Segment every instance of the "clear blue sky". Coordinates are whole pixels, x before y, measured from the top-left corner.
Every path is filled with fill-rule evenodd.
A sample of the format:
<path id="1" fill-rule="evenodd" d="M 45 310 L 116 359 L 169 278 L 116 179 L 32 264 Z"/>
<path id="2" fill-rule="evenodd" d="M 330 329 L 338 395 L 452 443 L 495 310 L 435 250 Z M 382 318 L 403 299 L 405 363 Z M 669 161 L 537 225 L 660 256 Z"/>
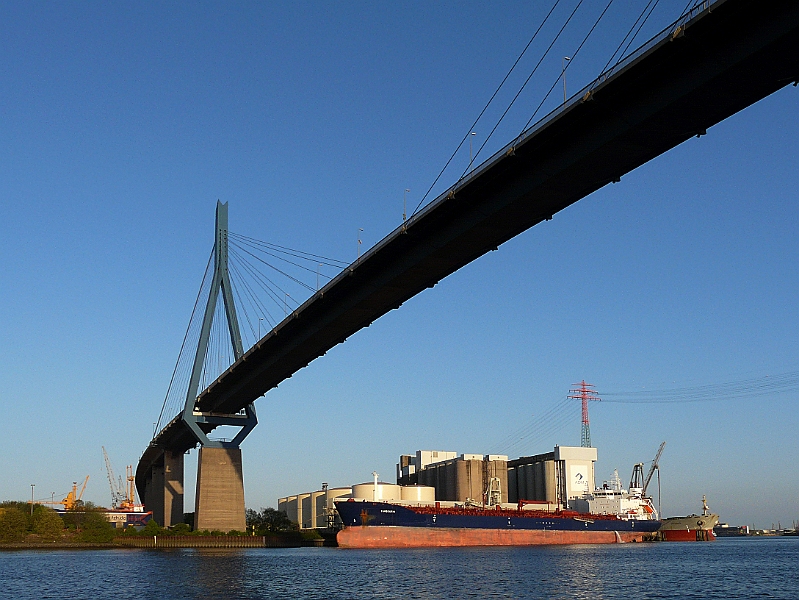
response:
<path id="1" fill-rule="evenodd" d="M 118 473 L 136 460 L 150 440 L 213 240 L 215 200 L 228 201 L 233 232 L 345 260 L 355 259 L 359 227 L 367 248 L 400 223 L 404 188 L 415 206 L 545 15 L 540 3 L 185 3 L 3 3 L 0 7 L 0 199 L 3 219 L 0 309 L 0 407 L 4 414 L 0 451 L 0 499 L 29 497 L 32 482 L 39 498 L 68 491 L 72 481 L 91 475 L 85 498 L 103 504 L 110 499 L 100 451 L 105 445 Z M 243 444 L 247 504 L 272 507 L 281 495 L 368 480 L 373 469 L 390 481 L 398 454 L 424 449 L 501 453 L 498 441 L 553 406 L 582 378 L 609 392 L 697 386 L 799 371 L 797 240 L 799 167 L 799 90 L 789 87 L 680 146 L 502 246 L 363 330 L 257 402 L 260 424 Z M 615 466 L 626 480 L 634 462 L 651 460 L 662 439 L 668 443 L 662 463 L 664 512 L 671 515 L 697 511 L 703 493 L 725 521 L 763 525 L 799 518 L 797 390 L 755 398 L 672 405 L 592 404 L 592 439 L 599 449 L 598 480 L 609 478 Z M 480 158 L 517 134 L 601 10 L 600 3 L 585 3 Z M 598 74 L 644 3 L 617 0 L 567 73 L 572 92 Z M 476 131 L 480 144 L 575 2 L 564 2 Z M 579 445 L 579 409 L 575 402 L 572 421 L 517 449 L 516 455 L 549 451 L 554 444 Z M 686 0 L 661 1 L 638 41 L 677 17 Z M 192 489 L 196 452 L 187 457 L 187 484 Z M 455 159 L 461 170 L 469 162 L 466 148 Z M 458 176 L 450 171 L 438 191 Z M 561 87 L 544 108 L 555 106 Z"/>

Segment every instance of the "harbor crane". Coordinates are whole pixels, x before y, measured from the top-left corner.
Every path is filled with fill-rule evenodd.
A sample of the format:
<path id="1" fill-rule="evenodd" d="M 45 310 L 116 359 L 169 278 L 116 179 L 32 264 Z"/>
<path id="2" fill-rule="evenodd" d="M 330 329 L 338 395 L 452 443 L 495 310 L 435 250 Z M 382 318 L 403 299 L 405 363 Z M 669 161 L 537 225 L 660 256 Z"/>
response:
<path id="1" fill-rule="evenodd" d="M 117 482 L 108 455 L 104 447 L 102 447 L 112 499 L 112 508 L 124 510 L 137 510 L 141 505 L 136 503 L 135 490 L 135 478 L 133 472 L 132 465 L 126 466 L 126 474 L 125 483 L 120 475 Z"/>
<path id="2" fill-rule="evenodd" d="M 119 483 L 117 483 L 106 449 L 102 445 L 102 450 L 104 458 L 111 494 L 112 503 L 112 508 L 117 509 L 122 502 L 126 500 L 126 496 L 123 490 L 124 488 L 120 477 Z"/>

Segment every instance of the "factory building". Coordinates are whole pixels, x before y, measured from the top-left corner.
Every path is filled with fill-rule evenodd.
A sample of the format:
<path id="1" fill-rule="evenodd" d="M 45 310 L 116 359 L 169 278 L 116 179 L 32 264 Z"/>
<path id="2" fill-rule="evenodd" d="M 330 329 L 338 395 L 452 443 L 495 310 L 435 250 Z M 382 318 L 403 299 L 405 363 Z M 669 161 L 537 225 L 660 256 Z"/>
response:
<path id="1" fill-rule="evenodd" d="M 595 486 L 594 464 L 597 459 L 597 448 L 556 446 L 552 452 L 516 459 L 508 462 L 508 502 L 515 503 L 523 500 L 557 504 L 559 501 L 572 510 L 588 511 L 586 496 L 592 492 Z"/>
<path id="2" fill-rule="evenodd" d="M 403 485 L 413 485 L 418 483 L 418 473 L 430 465 L 450 460 L 456 459 L 457 453 L 453 451 L 418 450 L 415 455 L 401 455 L 397 467 L 397 483 Z"/>
<path id="3" fill-rule="evenodd" d="M 597 459 L 597 448 L 556 446 L 552 452 L 510 460 L 504 455 L 457 454 L 449 451 L 417 451 L 415 455 L 401 455 L 397 467 L 397 484 L 402 485 L 417 484 L 434 487 L 436 501 L 473 502 L 477 503 L 488 502 L 486 494 L 492 490 L 502 502 L 533 501 L 555 505 L 559 503 L 575 510 L 588 510 L 586 497 L 594 488 L 594 464 Z"/>
<path id="4" fill-rule="evenodd" d="M 507 456 L 501 455 L 464 454 L 458 456 L 456 452 L 418 450 L 415 455 L 401 455 L 397 467 L 397 485 L 420 485 L 435 488 L 435 501 L 446 501 L 469 502 L 480 504 L 488 501 L 486 494 L 491 493 L 495 502 L 508 502 L 508 485 Z"/>

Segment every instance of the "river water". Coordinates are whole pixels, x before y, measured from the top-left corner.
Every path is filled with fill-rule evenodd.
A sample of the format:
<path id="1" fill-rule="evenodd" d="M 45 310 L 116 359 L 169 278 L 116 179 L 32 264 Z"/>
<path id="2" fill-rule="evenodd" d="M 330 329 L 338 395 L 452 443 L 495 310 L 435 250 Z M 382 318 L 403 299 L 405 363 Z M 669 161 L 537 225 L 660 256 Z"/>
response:
<path id="1" fill-rule="evenodd" d="M 215 550 L 0 551 L 0 597 L 18 600 L 51 598 L 134 599 L 182 599 L 333 598 L 540 598 L 544 599 L 755 598 L 799 599 L 799 537 L 721 539 L 711 543 L 664 543 L 553 547 L 398 550 L 348 550 L 332 548 Z"/>

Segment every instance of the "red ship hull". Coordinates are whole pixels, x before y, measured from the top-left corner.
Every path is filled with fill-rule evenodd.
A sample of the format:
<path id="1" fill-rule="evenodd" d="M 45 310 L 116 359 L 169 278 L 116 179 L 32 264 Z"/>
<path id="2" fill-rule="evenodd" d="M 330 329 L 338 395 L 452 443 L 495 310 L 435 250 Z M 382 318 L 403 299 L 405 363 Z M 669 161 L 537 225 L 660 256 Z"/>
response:
<path id="1" fill-rule="evenodd" d="M 716 537 L 712 530 L 702 529 L 685 529 L 681 530 L 671 529 L 660 530 L 659 533 L 665 541 L 673 542 L 686 541 L 712 541 L 716 539 Z"/>
<path id="2" fill-rule="evenodd" d="M 427 547 L 492 546 L 564 545 L 569 544 L 607 544 L 627 542 L 641 542 L 647 534 L 636 532 L 540 530 L 508 530 L 465 528 L 434 528 L 397 526 L 387 527 L 353 526 L 342 529 L 337 536 L 338 546 L 348 548 L 402 548 Z"/>

